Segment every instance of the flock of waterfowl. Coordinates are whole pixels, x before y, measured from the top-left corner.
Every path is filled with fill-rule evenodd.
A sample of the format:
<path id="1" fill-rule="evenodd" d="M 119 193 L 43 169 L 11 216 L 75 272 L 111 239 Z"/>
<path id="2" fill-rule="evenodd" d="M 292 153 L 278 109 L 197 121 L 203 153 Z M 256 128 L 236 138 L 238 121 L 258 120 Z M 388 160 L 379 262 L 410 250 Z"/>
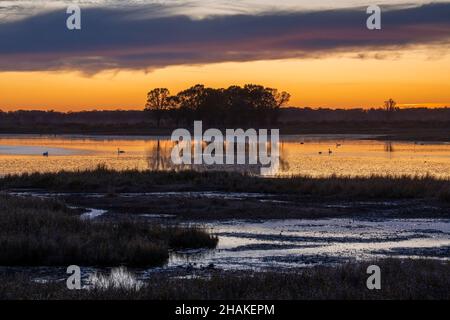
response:
<path id="1" fill-rule="evenodd" d="M 127 153 L 119 148 L 117 150 L 117 154 L 120 155 L 120 154 L 124 154 Z M 48 151 L 41 154 L 45 157 L 49 157 L 49 152 Z M 329 155 L 333 154 L 333 152 L 329 147 L 328 152 Z M 336 148 L 338 148 L 342 146 L 342 144 L 338 143 L 336 144 Z M 321 155 L 324 153 L 321 151 L 319 151 L 318 154 Z M 303 142 L 299 143 L 302 145 L 305 143 Z"/>
<path id="2" fill-rule="evenodd" d="M 336 143 L 336 148 L 338 148 L 342 146 L 342 144 L 338 143 Z M 329 147 L 328 152 L 329 155 L 333 154 L 333 152 Z M 324 153 L 321 151 L 319 151 L 318 154 L 321 155 Z M 305 142 L 301 142 L 302 146 L 304 143 Z"/>

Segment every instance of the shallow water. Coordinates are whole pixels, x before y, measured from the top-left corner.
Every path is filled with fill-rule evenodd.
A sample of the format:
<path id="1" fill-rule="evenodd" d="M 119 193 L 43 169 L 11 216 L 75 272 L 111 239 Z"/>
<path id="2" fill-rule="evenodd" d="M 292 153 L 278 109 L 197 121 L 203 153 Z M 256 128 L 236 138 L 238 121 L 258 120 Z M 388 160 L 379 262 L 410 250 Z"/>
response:
<path id="1" fill-rule="evenodd" d="M 319 220 L 279 220 L 262 222 L 233 220 L 209 223 L 205 225 L 220 236 L 217 250 L 190 250 L 171 253 L 168 264 L 163 267 L 144 269 L 129 268 L 130 273 L 118 272 L 123 275 L 124 285 L 134 285 L 159 273 L 167 273 L 175 277 L 192 277 L 199 271 L 207 271 L 199 274 L 207 275 L 210 269 L 263 271 L 268 270 L 285 271 L 294 268 L 301 268 L 322 265 L 336 265 L 347 262 L 369 260 L 388 257 L 405 258 L 426 258 L 450 261 L 450 220 L 422 219 L 392 219 L 374 220 L 352 219 L 323 219 Z M 26 272 L 37 282 L 56 281 L 63 281 L 67 280 L 66 267 L 44 267 L 0 267 L 1 272 Z M 92 280 L 98 278 L 97 273 L 111 275 L 110 284 L 115 284 L 114 268 L 97 268 L 84 266 L 82 270 L 83 283 L 92 284 Z"/>
<path id="2" fill-rule="evenodd" d="M 259 222 L 255 221 L 230 221 L 209 223 L 205 226 L 220 237 L 217 249 L 213 251 L 189 252 L 185 254 L 176 253 L 172 254 L 168 267 L 174 267 L 191 263 L 204 266 L 212 264 L 216 267 L 224 269 L 247 269 L 290 268 L 311 266 L 321 264 L 333 264 L 357 260 L 374 259 L 387 256 L 398 257 L 424 257 L 450 260 L 450 220 L 428 219 L 390 219 L 376 220 L 354 219 L 322 219 L 318 220 L 280 220 Z"/>
<path id="3" fill-rule="evenodd" d="M 220 238 L 216 250 L 192 250 L 172 252 L 168 264 L 162 269 L 168 271 L 181 268 L 202 268 L 210 265 L 222 269 L 271 269 L 304 267 L 317 265 L 342 263 L 357 260 L 371 260 L 382 257 L 418 257 L 450 260 L 450 219 L 415 219 L 336 218 L 332 219 L 295 219 L 273 220 L 231 220 L 207 222 L 203 221 L 188 221 L 188 225 L 200 225 Z M 271 194 L 212 192 L 153 192 L 149 193 L 122 193 L 115 196 L 124 198 L 140 196 L 159 197 L 165 198 L 170 197 L 243 200 L 276 201 Z M 330 205 L 325 202 L 321 205 L 341 208 L 351 206 L 356 207 L 360 205 L 369 206 L 375 210 L 396 210 L 400 207 L 405 208 L 411 201 L 397 201 L 337 203 Z M 170 224 L 176 215 L 149 212 L 129 215 L 144 222 L 161 222 Z M 122 216 L 99 209 L 83 208 L 85 212 L 81 215 L 81 219 L 116 219 Z M 81 194 L 65 193 L 51 193 L 32 191 L 21 191 L 10 194 L 21 196 L 30 196 L 48 198 L 59 197 L 63 198 Z M 86 193 L 81 196 L 88 198 L 98 198 L 106 195 L 98 193 Z M 159 267 L 148 272 L 160 271 Z"/>
<path id="4" fill-rule="evenodd" d="M 168 263 L 162 267 L 146 269 L 128 269 L 139 279 L 143 280 L 159 273 L 167 273 L 177 277 L 194 273 L 211 269 L 232 270 L 253 270 L 257 271 L 274 270 L 278 271 L 322 265 L 336 265 L 348 262 L 371 260 L 388 257 L 399 258 L 415 258 L 436 259 L 450 261 L 450 219 L 383 219 L 338 218 L 334 219 L 298 219 L 261 221 L 253 220 L 235 220 L 208 222 L 209 223 L 191 221 L 186 224 L 200 225 L 220 238 L 216 250 L 196 249 L 198 250 L 171 251 Z M 64 267 L 0 267 L 1 272 L 24 272 L 29 274 L 37 281 L 63 281 L 67 278 Z M 109 274 L 110 268 L 99 268 L 84 266 L 82 270 L 83 280 L 88 283 L 97 272 Z M 103 210 L 87 209 L 79 218 L 93 220 L 107 218 L 110 214 Z M 175 217 L 147 214 L 139 215 L 139 218 L 149 222 L 163 219 L 168 223 Z"/>
<path id="5" fill-rule="evenodd" d="M 359 135 L 293 135 L 291 136 L 282 136 L 280 150 L 281 164 L 277 174 L 282 175 L 298 174 L 315 176 L 344 175 L 356 176 L 383 175 L 432 175 L 438 177 L 450 178 L 450 144 L 442 143 L 398 142 L 388 142 L 366 139 L 374 137 Z M 53 172 L 63 169 L 67 170 L 90 169 L 102 164 L 118 170 L 133 169 L 143 170 L 148 169 L 158 170 L 183 169 L 172 165 L 170 154 L 173 144 L 167 137 L 63 136 L 15 135 L 0 135 L 0 175 L 28 172 Z M 260 168 L 247 166 L 231 166 L 211 167 L 201 166 L 193 168 L 202 170 L 213 169 L 249 171 L 258 173 Z M 45 152 L 49 152 L 49 158 L 41 156 Z M 118 155 L 118 149 L 126 152 Z"/>

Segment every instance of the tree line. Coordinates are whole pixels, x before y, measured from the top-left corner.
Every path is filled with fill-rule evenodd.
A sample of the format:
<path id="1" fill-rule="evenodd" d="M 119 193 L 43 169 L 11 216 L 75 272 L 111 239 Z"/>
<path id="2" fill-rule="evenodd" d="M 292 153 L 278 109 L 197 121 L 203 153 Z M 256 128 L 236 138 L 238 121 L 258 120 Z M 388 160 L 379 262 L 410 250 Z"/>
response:
<path id="1" fill-rule="evenodd" d="M 280 108 L 288 102 L 290 98 L 290 94 L 286 92 L 279 92 L 277 89 L 269 88 L 259 85 L 248 84 L 244 86 L 232 86 L 218 89 L 205 87 L 204 85 L 199 84 L 180 92 L 172 96 L 167 88 L 156 88 L 150 91 L 147 95 L 145 110 L 151 113 L 156 120 L 158 128 L 162 121 L 166 120 L 174 122 L 177 126 L 182 124 L 190 126 L 194 120 L 201 120 L 208 125 L 222 127 L 228 125 L 254 126 L 275 124 L 278 120 Z"/>

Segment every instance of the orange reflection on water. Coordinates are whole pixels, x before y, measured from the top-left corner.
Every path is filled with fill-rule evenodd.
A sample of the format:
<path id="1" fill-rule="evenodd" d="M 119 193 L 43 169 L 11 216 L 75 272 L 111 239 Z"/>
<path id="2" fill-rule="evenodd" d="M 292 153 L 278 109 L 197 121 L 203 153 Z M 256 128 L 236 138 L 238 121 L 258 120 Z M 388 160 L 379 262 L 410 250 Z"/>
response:
<path id="1" fill-rule="evenodd" d="M 396 175 L 430 175 L 443 178 L 450 178 L 450 144 L 439 143 L 427 144 L 408 142 L 388 142 L 362 139 L 358 136 L 284 136 L 282 140 L 280 151 L 281 157 L 279 175 L 298 175 L 321 176 L 339 175 L 345 176 Z M 172 164 L 170 157 L 173 144 L 168 137 L 158 139 L 157 137 L 124 137 L 54 136 L 21 135 L 23 136 L 0 136 L 0 175 L 28 172 L 53 172 L 61 170 L 78 170 L 95 168 L 99 165 L 105 165 L 110 168 L 119 170 L 134 169 L 170 170 L 175 168 Z M 224 166 L 220 169 L 245 170 L 243 166 Z M 50 156 L 45 158 L 42 154 L 48 151 Z M 118 154 L 118 148 L 126 153 Z M 202 165 L 201 169 L 211 169 Z"/>

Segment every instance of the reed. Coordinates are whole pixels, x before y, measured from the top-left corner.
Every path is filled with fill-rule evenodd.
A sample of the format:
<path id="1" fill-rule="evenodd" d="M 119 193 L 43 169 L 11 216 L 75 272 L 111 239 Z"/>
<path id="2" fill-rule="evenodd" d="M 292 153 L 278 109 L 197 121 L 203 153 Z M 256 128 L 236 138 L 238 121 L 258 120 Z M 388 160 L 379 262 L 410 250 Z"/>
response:
<path id="1" fill-rule="evenodd" d="M 41 284 L 33 282 L 24 274 L 0 275 L 0 299 L 18 299 L 57 300 L 64 299 L 99 300 L 103 299 L 118 300 L 228 300 L 343 300 L 402 299 L 400 300 L 422 299 L 450 300 L 450 262 L 423 260 L 389 260 L 354 263 L 350 263 L 336 267 L 317 267 L 293 270 L 286 272 L 252 272 L 248 271 L 230 272 L 216 272 L 208 276 L 186 279 L 174 278 L 168 275 L 158 275 L 144 282 L 140 290 L 111 287 L 104 289 L 69 291 L 63 282 Z M 378 264 L 382 271 L 382 290 L 368 290 L 366 286 L 367 268 L 371 264 Z"/>
<path id="2" fill-rule="evenodd" d="M 146 224 L 131 222 L 97 222 L 80 220 L 77 214 L 69 209 L 60 201 L 13 197 L 8 195 L 0 194 L 0 265 L 7 266 L 31 266 L 54 265 L 67 266 L 73 264 L 99 266 L 116 266 L 120 265 L 137 266 L 156 266 L 163 265 L 168 259 L 169 249 L 176 248 L 214 248 L 218 242 L 217 238 L 200 228 L 193 226 L 188 227 L 172 226 L 168 227 L 157 224 Z"/>
<path id="3" fill-rule="evenodd" d="M 100 166 L 96 169 L 72 172 L 64 171 L 56 173 L 26 173 L 19 175 L 10 175 L 0 178 L 0 189 L 31 188 L 38 188 L 56 191 L 81 192 L 104 192 L 112 195 L 119 192 L 172 191 L 204 191 L 257 192 L 281 194 L 290 194 L 311 197 L 327 197 L 341 199 L 355 198 L 386 199 L 415 198 L 430 198 L 450 202 L 450 179 L 439 179 L 428 175 L 420 176 L 386 176 L 352 177 L 340 176 L 320 177 L 298 176 L 266 178 L 233 172 L 224 172 L 170 171 L 166 172 L 156 171 L 140 171 L 136 170 L 118 171 L 110 170 L 104 166 Z"/>

